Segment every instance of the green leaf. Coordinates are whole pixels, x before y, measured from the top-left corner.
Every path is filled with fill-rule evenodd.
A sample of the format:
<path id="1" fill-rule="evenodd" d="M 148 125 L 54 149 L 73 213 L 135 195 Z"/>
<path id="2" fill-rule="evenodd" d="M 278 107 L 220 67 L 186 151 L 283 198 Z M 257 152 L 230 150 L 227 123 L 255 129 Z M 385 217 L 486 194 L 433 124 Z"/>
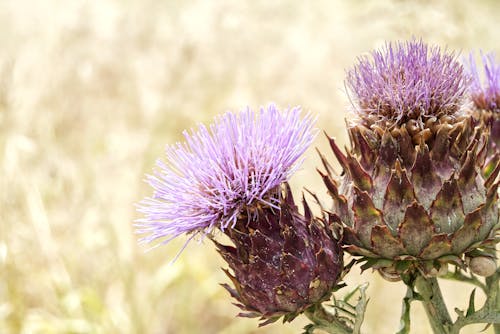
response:
<path id="1" fill-rule="evenodd" d="M 343 299 L 344 302 L 348 303 L 355 293 L 359 290 L 360 290 L 360 286 L 357 287 L 353 290 L 345 295 Z"/>
<path id="2" fill-rule="evenodd" d="M 313 324 L 309 324 L 307 325 L 303 328 L 304 330 L 305 331 L 301 334 L 313 334 L 315 329 L 315 325 Z"/>
<path id="3" fill-rule="evenodd" d="M 472 258 L 475 257 L 483 256 L 488 257 L 495 258 L 495 254 L 493 253 L 492 255 L 491 251 L 487 251 L 479 249 L 474 249 L 466 254 L 467 256 Z"/>
<path id="4" fill-rule="evenodd" d="M 466 318 L 474 313 L 475 313 L 475 306 L 474 301 L 476 289 L 475 290 L 475 287 L 471 293 L 469 300 L 469 305 L 466 314 Z"/>
<path id="5" fill-rule="evenodd" d="M 484 332 L 485 331 L 493 324 L 490 323 L 486 325 L 480 332 Z"/>
<path id="6" fill-rule="evenodd" d="M 365 263 L 360 266 L 360 268 L 363 272 L 364 271 L 372 267 L 377 261 L 377 259 L 369 258 L 367 258 Z"/>
<path id="7" fill-rule="evenodd" d="M 366 258 L 366 262 L 360 267 L 363 271 L 371 268 L 374 269 L 378 269 L 387 267 L 391 267 L 393 265 L 393 261 L 388 259 L 367 258 Z"/>
<path id="8" fill-rule="evenodd" d="M 367 299 L 366 295 L 366 291 L 368 287 L 368 283 L 365 283 L 359 286 L 360 295 L 360 298 L 356 306 L 356 317 L 353 330 L 353 334 L 359 334 L 361 329 L 361 326 L 363 322 L 366 309 L 369 299 Z"/>
<path id="9" fill-rule="evenodd" d="M 412 261 L 398 261 L 395 266 L 396 270 L 396 271 L 400 272 L 404 272 L 408 270 L 412 263 Z"/>

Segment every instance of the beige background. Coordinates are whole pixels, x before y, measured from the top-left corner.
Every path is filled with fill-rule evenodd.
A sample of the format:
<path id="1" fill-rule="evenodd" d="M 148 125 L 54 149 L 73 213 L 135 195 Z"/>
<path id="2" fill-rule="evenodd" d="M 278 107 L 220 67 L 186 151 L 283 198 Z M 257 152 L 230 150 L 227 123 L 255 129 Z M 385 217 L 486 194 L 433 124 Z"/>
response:
<path id="1" fill-rule="evenodd" d="M 0 333 L 298 333 L 307 322 L 301 318 L 284 326 L 276 324 L 257 330 L 257 320 L 233 318 L 238 311 L 225 291 L 216 283 L 228 281 L 219 268 L 223 265 L 210 243 L 192 243 L 174 265 L 168 266 L 185 239 L 147 253 L 137 245 L 131 222 L 138 217 L 133 204 L 150 193 L 142 175 L 150 172 L 166 144 L 181 139 L 181 132 L 226 110 L 238 110 L 248 105 L 254 108 L 272 101 L 283 107 L 298 105 L 319 115 L 319 126 L 345 143 L 344 119 L 349 105 L 343 90 L 344 69 L 352 65 L 356 57 L 390 40 L 421 36 L 426 41 L 466 52 L 477 48 L 499 51 L 500 4 L 495 1 L 263 1 L 31 1 L 0 1 Z M 370 303 L 363 333 L 394 333 L 399 326 L 400 299 L 405 293 L 401 284 L 384 282 L 370 272 L 359 277 L 359 269 L 354 269 L 347 281 L 352 286 L 370 279 Z M 311 149 L 303 169 L 291 180 L 297 195 L 303 185 L 317 192 L 325 201 L 324 189 L 314 169 L 320 162 Z M 465 307 L 470 286 L 445 283 L 445 290 L 450 306 Z M 414 303 L 413 333 L 429 333 L 420 305 Z M 332 157 L 321 134 L 314 144 Z M 462 332 L 475 334 L 483 327 L 478 325 Z"/>

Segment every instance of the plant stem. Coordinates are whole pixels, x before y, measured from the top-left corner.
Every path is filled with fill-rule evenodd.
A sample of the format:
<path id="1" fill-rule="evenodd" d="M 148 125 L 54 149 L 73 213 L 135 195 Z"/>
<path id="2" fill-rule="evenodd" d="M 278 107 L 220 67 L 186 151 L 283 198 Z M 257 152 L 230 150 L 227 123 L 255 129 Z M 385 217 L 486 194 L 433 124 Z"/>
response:
<path id="1" fill-rule="evenodd" d="M 415 280 L 415 286 L 422 298 L 422 302 L 433 331 L 436 334 L 447 334 L 452 324 L 451 318 L 449 314 L 436 278 L 426 278 L 421 275 L 418 275 Z"/>
<path id="2" fill-rule="evenodd" d="M 496 273 L 490 277 L 486 277 L 486 284 L 489 289 L 487 296 L 488 297 L 486 302 L 487 306 L 488 306 L 494 310 L 494 312 L 500 312 L 500 294 L 499 281 L 500 273 L 498 269 L 497 269 Z M 500 324 L 496 323 L 493 325 L 495 334 L 500 334 Z"/>
<path id="3" fill-rule="evenodd" d="M 461 269 L 457 269 L 453 272 L 450 272 L 443 276 L 440 276 L 440 278 L 458 281 L 472 284 L 482 289 L 483 292 L 487 293 L 487 289 L 486 285 L 482 282 L 475 276 L 471 273 L 467 276 L 462 273 Z"/>
<path id="4" fill-rule="evenodd" d="M 402 302 L 401 324 L 400 328 L 396 334 L 409 334 L 410 330 L 410 311 L 411 303 L 414 299 L 414 294 L 413 287 L 408 285 L 407 286 L 407 292 Z"/>

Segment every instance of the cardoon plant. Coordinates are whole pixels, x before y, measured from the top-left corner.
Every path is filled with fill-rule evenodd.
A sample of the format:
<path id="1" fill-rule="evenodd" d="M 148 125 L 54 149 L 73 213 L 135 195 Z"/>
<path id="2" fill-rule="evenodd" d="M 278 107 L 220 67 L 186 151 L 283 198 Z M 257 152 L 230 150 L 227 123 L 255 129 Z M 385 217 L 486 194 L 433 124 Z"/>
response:
<path id="1" fill-rule="evenodd" d="M 283 316 L 284 321 L 289 321 L 306 310 L 313 313 L 319 303 L 329 298 L 342 272 L 342 253 L 338 240 L 338 227 L 326 217 L 315 218 L 304 200 L 304 213 L 299 212 L 287 182 L 301 162 L 301 156 L 315 137 L 314 122 L 310 114 L 301 119 L 299 107 L 282 112 L 271 104 L 267 109 L 261 109 L 258 113 L 248 110 L 238 114 L 228 113 L 220 117 L 208 128 L 201 125 L 197 131 L 183 134 L 187 142 L 167 147 L 167 162 L 159 161 L 157 170 L 154 175 L 148 177 L 148 182 L 155 189 L 153 196 L 142 201 L 139 209 L 146 217 L 137 221 L 138 232 L 145 235 L 141 240 L 147 243 L 162 239 L 166 242 L 182 234 L 207 235 L 213 240 L 222 256 L 232 271 L 226 271 L 234 286 L 224 285 L 243 310 L 242 316 L 261 317 L 264 325 Z M 221 231 L 229 237 L 233 245 L 223 245 L 214 238 L 216 231 Z"/>
<path id="2" fill-rule="evenodd" d="M 224 270 L 232 284 L 223 284 L 242 310 L 241 316 L 260 317 L 264 325 L 281 318 L 289 322 L 303 312 L 312 322 L 305 327 L 305 334 L 312 334 L 317 328 L 330 333 L 359 334 L 367 302 L 364 285 L 347 294 L 342 301 L 331 295 L 344 284 L 339 282 L 354 264 L 362 263 L 361 270 L 372 268 L 389 281 L 402 281 L 407 285 L 399 334 L 409 333 L 411 301 L 422 301 L 434 333 L 458 334 L 463 326 L 473 323 L 495 324 L 495 334 L 500 334 L 500 312 L 499 271 L 495 260 L 499 226 L 498 187 L 500 168 L 496 129 L 499 101 L 499 67 L 490 55 L 483 58 L 486 85 L 480 78 L 472 57 L 469 74 L 459 62 L 455 53 L 412 40 L 407 42 L 389 43 L 382 49 L 360 58 L 347 73 L 346 86 L 353 104 L 354 117 L 347 122 L 351 147 L 342 152 L 333 138 L 328 137 L 333 152 L 343 170 L 340 175 L 336 174 L 324 155 L 320 154 L 325 171 L 319 171 L 333 202 L 326 210 L 315 194 L 310 192 L 319 208 L 315 215 L 303 195 L 301 210 L 295 203 L 288 181 L 300 165 L 303 154 L 315 139 L 314 118 L 309 114 L 302 117 L 299 107 L 280 112 L 273 104 L 256 112 L 248 109 L 240 113 L 227 113 L 217 118 L 211 126 L 184 133 L 185 142 L 167 147 L 165 160 L 159 160 L 154 174 L 146 178 L 154 190 L 153 195 L 139 203 L 139 211 L 145 216 L 136 223 L 141 242 L 156 245 L 163 244 L 181 235 L 188 235 L 188 241 L 197 236 L 211 240 L 230 269 Z M 487 297 L 484 305 L 476 310 L 473 291 L 466 311 L 456 310 L 458 317 L 453 322 L 443 299 L 437 277 L 468 282 L 482 289 Z M 355 258 L 344 267 L 343 250 Z M 355 306 L 349 300 L 357 290 L 361 296 Z M 221 241 L 220 234 L 227 236 L 228 244 Z"/>
<path id="3" fill-rule="evenodd" d="M 355 116 L 348 128 L 352 148 L 344 154 L 330 137 L 331 148 L 344 171 L 342 178 L 336 178 L 328 169 L 322 176 L 334 203 L 333 211 L 344 225 L 344 238 L 345 250 L 365 262 L 362 268 L 375 268 L 385 278 L 392 281 L 403 280 L 412 288 L 415 284 L 426 301 L 426 308 L 435 332 L 451 331 L 452 323 L 440 295 L 435 276 L 447 274 L 449 263 L 483 276 L 495 275 L 495 237 L 498 226 L 497 166 L 486 178 L 481 172 L 485 162 L 489 136 L 463 108 L 470 80 L 454 53 L 414 40 L 406 43 L 387 44 L 382 50 L 372 52 L 369 56 L 359 58 L 355 66 L 347 72 L 346 83 L 354 103 Z"/>

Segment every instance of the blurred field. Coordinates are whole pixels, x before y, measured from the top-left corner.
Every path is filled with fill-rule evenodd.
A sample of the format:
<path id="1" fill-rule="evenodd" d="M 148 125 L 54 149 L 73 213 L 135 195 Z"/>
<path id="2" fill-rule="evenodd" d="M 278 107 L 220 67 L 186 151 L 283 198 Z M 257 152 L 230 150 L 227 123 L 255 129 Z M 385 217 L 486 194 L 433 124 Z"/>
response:
<path id="1" fill-rule="evenodd" d="M 477 48 L 500 51 L 498 40 L 500 3 L 493 1 L 324 1 L 306 2 L 290 1 L 214 2 L 204 1 L 0 1 L 0 261 L 0 333 L 297 333 L 307 322 L 301 318 L 285 326 L 274 324 L 258 330 L 256 320 L 234 318 L 238 310 L 218 282 L 228 282 L 219 268 L 223 265 L 210 243 L 192 243 L 173 266 L 167 265 L 185 241 L 181 240 L 147 253 L 137 245 L 131 222 L 138 217 L 133 204 L 151 192 L 143 182 L 143 175 L 150 172 L 166 144 L 180 139 L 182 129 L 195 126 L 197 122 L 209 122 L 215 114 L 248 106 L 256 108 L 272 100 L 282 107 L 298 105 L 319 115 L 319 126 L 345 143 L 344 118 L 349 106 L 343 88 L 344 69 L 352 64 L 355 57 L 389 40 L 414 36 L 465 52 Z M 359 276 L 359 269 L 354 269 L 347 281 L 351 286 L 372 279 L 369 291 L 371 299 L 363 333 L 393 333 L 398 329 L 400 301 L 405 292 L 401 284 L 387 283 L 370 273 Z M 312 149 L 303 168 L 292 181 L 297 194 L 304 185 L 326 198 L 314 168 L 319 162 Z M 470 286 L 444 284 L 450 305 L 465 307 Z M 430 333 L 421 306 L 414 304 L 413 333 Z M 328 152 L 322 135 L 315 144 Z M 483 326 L 467 328 L 463 333 L 477 333 Z"/>

